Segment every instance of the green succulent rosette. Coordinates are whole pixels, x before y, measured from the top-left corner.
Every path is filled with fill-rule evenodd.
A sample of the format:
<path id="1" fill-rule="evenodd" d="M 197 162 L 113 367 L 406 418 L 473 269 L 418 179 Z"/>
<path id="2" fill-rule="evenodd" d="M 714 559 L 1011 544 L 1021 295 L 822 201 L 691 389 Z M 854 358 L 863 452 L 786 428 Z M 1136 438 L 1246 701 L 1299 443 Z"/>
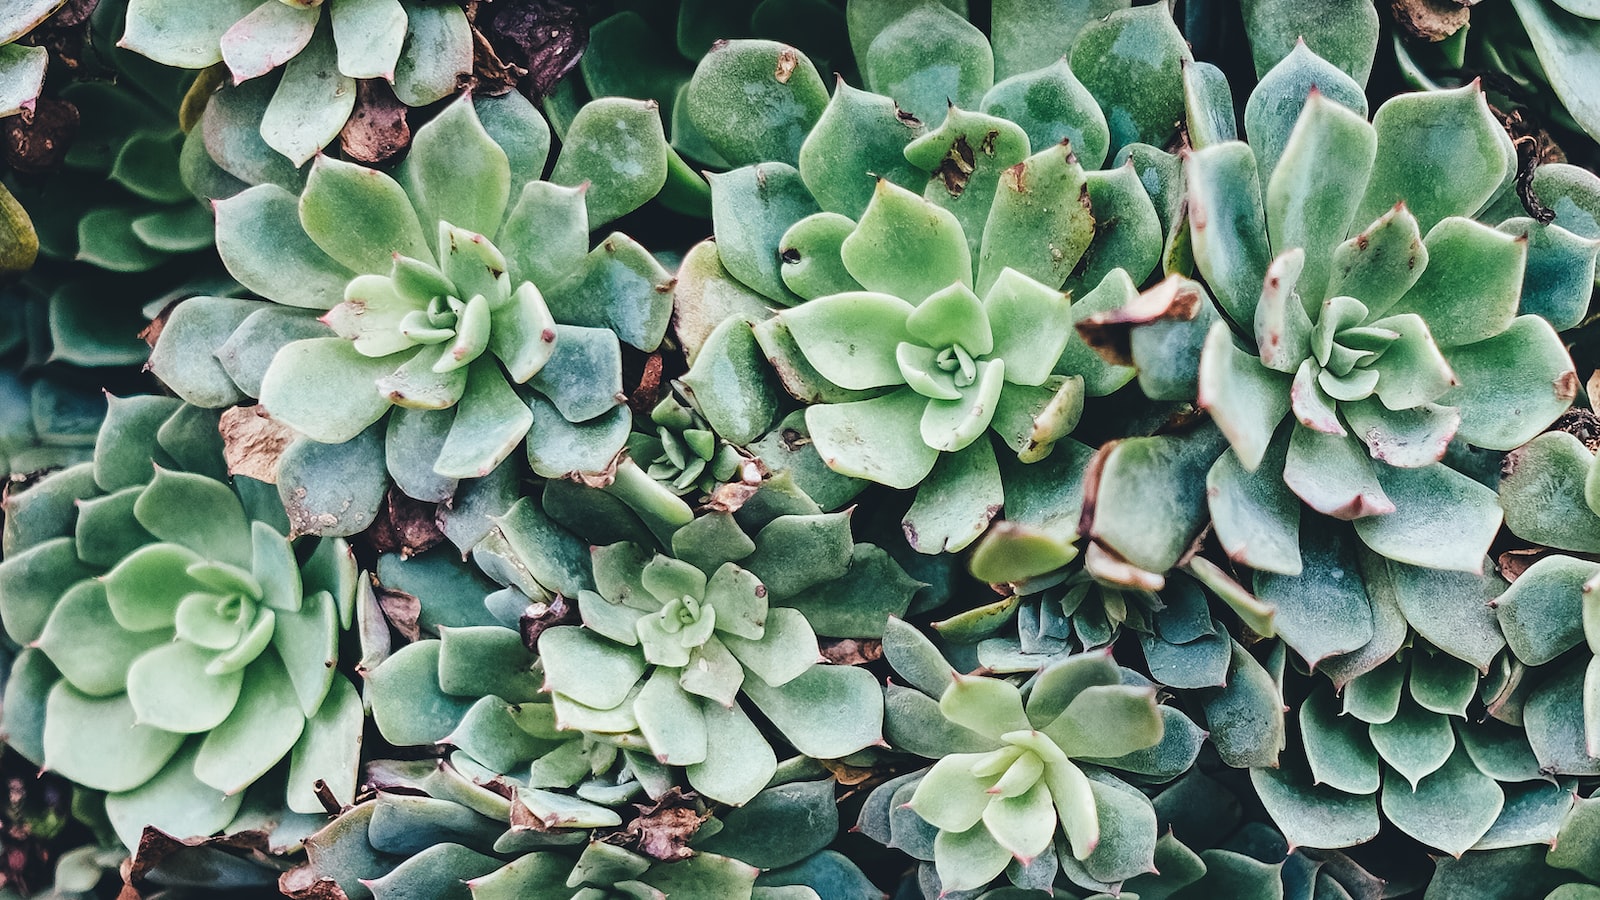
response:
<path id="1" fill-rule="evenodd" d="M 1538 689 L 1541 704 L 1550 708 L 1549 723 L 1583 721 L 1581 746 L 1570 733 L 1567 740 L 1534 746 L 1542 762 L 1571 764 L 1589 758 L 1600 759 L 1600 611 L 1595 598 L 1600 585 L 1600 567 L 1590 557 L 1600 545 L 1600 468 L 1585 443 L 1564 430 L 1545 433 L 1508 455 L 1499 492 L 1508 530 L 1521 539 L 1543 547 L 1567 552 L 1542 555 L 1519 575 L 1497 604 L 1496 613 L 1514 657 L 1527 667 L 1551 665 L 1555 675 Z M 1583 656 L 1590 655 L 1580 680 L 1577 670 Z"/>
<path id="2" fill-rule="evenodd" d="M 715 811 L 700 800 L 678 794 L 627 811 L 628 827 L 594 833 L 558 816 L 544 824 L 516 799 L 508 799 L 494 784 L 477 781 L 444 762 L 377 760 L 368 765 L 366 784 L 373 792 L 306 839 L 307 861 L 285 874 L 279 886 L 290 895 L 330 881 L 351 897 L 446 897 L 479 900 L 537 897 L 552 900 L 659 900 L 667 896 L 706 900 L 815 900 L 823 890 L 875 891 L 858 868 L 836 852 L 819 850 L 833 840 L 838 824 L 830 783 L 805 781 L 775 784 L 744 810 Z M 682 827 L 669 835 L 652 833 L 651 813 L 666 811 Z M 762 835 L 739 832 L 752 813 L 775 830 Z"/>
<path id="3" fill-rule="evenodd" d="M 990 431 L 1018 463 L 1038 462 L 1075 426 L 1083 408 L 1084 377 L 1055 371 L 1073 334 L 1069 297 L 1015 268 L 999 246 L 979 264 L 976 279 L 961 225 L 951 213 L 887 182 L 882 183 L 859 223 L 837 247 L 842 268 L 859 288 L 820 296 L 777 317 L 809 365 L 839 389 L 874 392 L 866 399 L 814 404 L 807 409 L 806 424 L 818 453 L 833 471 L 906 490 L 932 480 L 907 515 L 907 529 L 919 550 L 960 549 L 976 538 L 1005 497 L 1001 471 Z M 1077 169 L 1063 146 L 1032 158 L 1042 181 L 1052 166 Z M 917 249 L 901 256 L 903 240 Z"/>
<path id="4" fill-rule="evenodd" d="M 537 474 L 604 473 L 622 448 L 632 425 L 622 392 L 622 343 L 649 352 L 662 340 L 670 311 L 670 275 L 635 241 L 614 233 L 590 251 L 588 230 L 645 202 L 660 186 L 664 148 L 658 116 L 645 102 L 597 100 L 575 124 L 547 182 L 541 179 L 551 138 L 543 118 L 521 95 L 455 101 L 419 131 L 397 176 L 323 157 L 314 164 L 300 198 L 276 186 L 261 186 L 218 204 L 219 251 L 232 274 L 275 305 L 200 297 L 177 308 L 151 358 L 154 373 L 189 401 L 215 408 L 255 395 L 270 414 L 315 442 L 347 448 L 322 454 L 381 460 L 401 490 L 420 500 L 439 501 L 453 496 L 459 480 L 487 476 L 524 441 Z M 365 527 L 369 518 L 341 524 L 343 534 Z M 355 507 L 377 509 L 365 496 Z"/>
<path id="5" fill-rule="evenodd" d="M 351 624 L 358 572 L 343 541 L 293 541 L 276 497 L 248 478 L 226 479 L 213 414 L 160 396 L 114 399 L 91 461 L 62 470 L 6 501 L 5 562 L 0 564 L 0 614 L 9 638 L 27 646 L 14 662 L 6 688 L 5 727 L 10 744 L 35 762 L 105 796 L 105 812 L 130 849 L 148 824 L 180 837 L 206 836 L 257 816 L 245 803 L 301 813 L 321 813 L 317 784 L 346 801 L 353 793 L 363 713 L 358 691 L 336 667 L 340 634 Z"/>
<path id="6" fill-rule="evenodd" d="M 1179 711 L 1157 704 L 1155 689 L 1099 651 L 1056 658 L 1021 685 L 1002 678 L 956 673 L 934 645 L 912 627 L 896 620 L 885 634 L 885 656 L 910 686 L 889 685 L 886 735 L 894 748 L 937 760 L 926 772 L 895 779 L 877 788 L 861 816 L 865 824 L 875 815 L 874 803 L 910 809 L 935 833 L 914 841 L 920 858 L 933 861 L 941 891 L 967 891 L 985 887 L 1005 871 L 1018 887 L 1048 886 L 1060 871 L 1079 886 L 1114 892 L 1120 883 L 1150 869 L 1156 845 L 1155 813 L 1145 795 L 1109 770 L 1120 769 L 1157 783 L 1177 777 L 1191 766 L 1205 735 Z"/>
<path id="7" fill-rule="evenodd" d="M 1014 446 L 990 464 L 977 449 L 940 458 L 939 444 L 973 446 L 965 435 L 904 445 L 898 472 L 867 476 L 903 488 L 930 476 L 950 487 L 943 505 L 918 504 L 907 522 L 912 545 L 928 553 L 968 546 L 998 509 L 1074 502 L 1055 487 L 1076 482 L 1089 450 L 1059 438 L 1069 431 L 1084 397 L 1106 396 L 1132 380 L 1134 369 L 1105 363 L 1061 324 L 1126 302 L 1159 263 L 1169 216 L 1165 203 L 1153 204 L 1132 165 L 1097 171 L 1111 153 L 1170 140 L 1172 118 L 1162 108 L 1182 105 L 1181 65 L 1189 54 L 1165 10 L 1121 10 L 1103 22 L 1051 23 L 1081 36 L 1070 64 L 1055 53 L 996 82 L 995 47 L 960 16 L 931 1 L 851 17 L 851 30 L 885 55 L 864 70 L 868 91 L 840 83 L 831 97 L 808 59 L 793 48 L 757 39 L 718 44 L 701 62 L 684 98 L 708 122 L 703 134 L 736 169 L 709 177 L 715 241 L 692 248 L 680 268 L 674 328 L 696 374 L 739 369 L 749 354 L 770 361 L 772 369 L 754 368 L 735 391 L 729 379 L 695 387 L 696 402 L 720 432 L 730 398 L 760 397 L 769 410 L 761 427 L 769 427 L 787 402 L 771 382 L 794 399 L 841 413 L 908 380 L 900 375 L 859 390 L 863 377 L 824 372 L 789 327 L 819 298 L 863 290 L 893 295 L 914 306 L 939 289 L 962 283 L 983 299 L 1006 266 L 1052 290 L 1071 292 L 1077 305 L 1054 310 L 1036 351 L 1047 354 L 1061 341 L 1042 381 L 1023 359 L 1007 359 L 1008 378 L 992 366 L 979 386 L 976 366 L 959 376 L 974 396 L 1010 379 L 1004 419 L 993 430 Z M 1121 43 L 1147 46 L 1150 57 L 1122 87 L 1077 74 L 1122 55 Z M 951 38 L 951 65 L 937 66 L 917 42 L 932 34 Z M 921 430 L 905 402 L 874 439 Z M 940 390 L 919 378 L 929 392 L 927 409 L 948 402 L 954 383 Z M 1133 111 L 1123 88 L 1135 85 L 1152 103 Z M 861 476 L 860 462 L 840 455 L 834 473 Z M 799 438 L 823 446 L 811 411 Z M 1083 380 L 1076 399 L 1058 390 L 1076 376 Z M 930 351 L 951 350 L 952 372 L 963 364 L 948 342 Z M 836 492 L 811 481 L 801 485 L 819 496 Z M 1120 117 L 1114 139 L 1105 123 L 1113 111 Z M 1026 387 L 1035 395 L 1031 411 L 1019 400 Z M 1068 449 L 1039 464 L 1052 445 Z M 1027 42 L 1008 31 L 1008 48 Z M 924 274 L 940 284 L 911 284 Z"/>
<path id="8" fill-rule="evenodd" d="M 665 485 L 675 494 L 710 496 L 719 485 L 736 480 L 749 482 L 753 479 L 744 469 L 749 459 L 734 446 L 720 437 L 690 405 L 669 394 L 650 410 L 649 421 L 654 428 L 654 435 L 635 432 L 629 439 L 628 453 L 630 457 L 645 464 L 645 471 L 653 479 Z"/>
<path id="9" fill-rule="evenodd" d="M 1188 162 L 1197 263 L 1230 320 L 1253 321 L 1254 353 L 1240 348 L 1226 322 L 1212 323 L 1200 359 L 1199 398 L 1231 443 L 1209 478 L 1217 493 L 1210 504 L 1220 539 L 1229 552 L 1257 569 L 1295 575 L 1299 556 L 1292 542 L 1246 539 L 1247 532 L 1291 535 L 1298 501 L 1321 514 L 1352 521 L 1364 544 L 1393 559 L 1414 565 L 1475 569 L 1500 522 L 1490 492 L 1440 462 L 1452 439 L 1491 450 L 1510 450 L 1538 433 L 1572 402 L 1577 378 L 1554 330 L 1543 317 L 1517 314 L 1528 239 L 1449 212 L 1483 205 L 1509 170 L 1510 148 L 1479 92 L 1464 91 L 1400 97 L 1379 110 L 1374 125 L 1320 93 L 1309 97 L 1266 187 L 1266 207 L 1243 202 L 1266 216 L 1225 235 L 1202 231 L 1197 223 L 1223 220 L 1242 206 L 1223 186 L 1256 184 L 1257 161 L 1243 144 L 1221 144 L 1197 151 Z M 1398 146 L 1378 158 L 1380 144 L 1415 140 L 1413 128 L 1440 118 L 1459 125 L 1463 146 L 1503 164 L 1470 184 L 1457 181 L 1463 195 L 1440 197 L 1438 186 L 1418 187 L 1385 165 Z M 1293 495 L 1264 509 L 1245 500 L 1251 486 L 1278 478 Z M 1443 514 L 1463 529 L 1448 546 L 1427 539 L 1428 523 Z M 1347 239 L 1354 222 L 1394 196 L 1408 198 Z M 1247 294 L 1251 265 L 1274 254 L 1259 294 Z M 1358 201 L 1349 185 L 1370 181 L 1366 197 Z"/>
<path id="10" fill-rule="evenodd" d="M 815 633 L 799 610 L 769 604 L 769 590 L 753 572 L 715 552 L 690 563 L 625 543 L 594 548 L 594 590 L 581 591 L 576 598 L 583 626 L 556 626 L 540 634 L 538 648 L 559 727 L 604 734 L 638 731 L 659 763 L 685 767 L 688 783 L 705 796 L 736 805 L 751 799 L 775 773 L 778 757 L 738 701 L 741 694 L 755 704 L 795 748 L 814 758 L 842 758 L 880 740 L 881 708 L 874 705 L 875 682 L 863 669 L 822 664 Z"/>
<path id="11" fill-rule="evenodd" d="M 119 44 L 169 67 L 200 70 L 223 63 L 236 84 L 268 76 L 282 68 L 259 122 L 259 138 L 298 167 L 338 136 L 355 107 L 357 79 L 385 79 L 404 104 L 422 107 L 453 94 L 459 78 L 472 70 L 472 32 L 464 12 L 458 5 L 399 0 L 335 0 L 312 2 L 293 0 L 223 0 L 198 10 L 174 0 L 129 0 L 127 26 Z"/>

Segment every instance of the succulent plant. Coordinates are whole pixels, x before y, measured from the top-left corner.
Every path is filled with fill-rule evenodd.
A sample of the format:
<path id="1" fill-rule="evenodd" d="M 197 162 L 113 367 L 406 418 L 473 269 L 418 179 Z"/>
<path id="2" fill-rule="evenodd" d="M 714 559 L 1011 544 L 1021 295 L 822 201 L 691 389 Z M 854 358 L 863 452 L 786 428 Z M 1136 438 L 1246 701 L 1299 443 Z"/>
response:
<path id="1" fill-rule="evenodd" d="M 18 171 L 7 178 L 12 190 L 31 208 L 42 255 L 49 260 L 81 261 L 113 273 L 147 272 L 175 258 L 211 247 L 213 239 L 208 200 L 233 194 L 251 184 L 218 166 L 194 117 L 205 106 L 207 86 L 185 71 L 168 69 L 115 45 L 127 3 L 121 0 L 98 3 L 88 21 L 87 42 L 71 78 L 50 92 L 51 114 L 36 124 L 41 133 L 31 139 L 27 156 L 17 158 Z M 61 129 L 63 114 L 77 127 Z"/>
<path id="2" fill-rule="evenodd" d="M 1484 679 L 1471 665 L 1445 654 L 1417 647 L 1342 684 L 1343 704 L 1326 685 L 1316 685 L 1297 706 L 1302 760 L 1288 757 L 1280 768 L 1251 768 L 1252 781 L 1270 814 L 1294 845 L 1329 848 L 1353 846 L 1374 838 L 1380 830 L 1379 808 L 1389 823 L 1423 843 L 1459 857 L 1463 852 L 1553 841 L 1573 802 L 1573 778 L 1590 770 L 1550 755 L 1550 739 L 1559 734 L 1528 706 L 1517 716 L 1507 709 L 1497 691 L 1503 689 L 1503 663 Z M 1314 804 L 1324 812 L 1314 824 L 1301 815 Z M 1487 716 L 1472 711 L 1480 700 L 1486 704 Z"/>
<path id="3" fill-rule="evenodd" d="M 749 459 L 717 434 L 691 406 L 669 393 L 650 411 L 649 419 L 655 430 L 654 437 L 636 431 L 628 440 L 629 456 L 647 463 L 646 471 L 650 477 L 666 485 L 677 495 L 697 494 L 709 496 L 721 484 L 734 480 L 749 480 L 742 471 Z"/>
<path id="4" fill-rule="evenodd" d="M 375 761 L 366 768 L 367 796 L 306 840 L 308 861 L 285 875 L 279 887 L 292 897 L 331 881 L 350 898 L 417 896 L 474 900 L 529 896 L 559 900 L 658 900 L 663 897 L 816 900 L 813 884 L 842 888 L 870 884 L 852 864 L 814 848 L 831 840 L 838 826 L 828 783 L 781 783 L 756 800 L 767 822 L 785 833 L 751 837 L 733 832 L 739 811 L 714 815 L 702 801 L 682 794 L 626 810 L 627 824 L 593 833 L 564 821 L 540 822 L 524 806 L 442 762 Z"/>
<path id="5" fill-rule="evenodd" d="M 1276 609 L 1276 630 L 1308 661 L 1356 650 L 1373 639 L 1375 596 L 1389 580 L 1404 585 L 1407 618 L 1433 642 L 1449 645 L 1449 615 L 1414 601 L 1439 569 L 1476 573 L 1501 521 L 1483 451 L 1509 450 L 1536 434 L 1567 407 L 1577 378 L 1550 321 L 1525 309 L 1562 310 L 1588 290 L 1586 278 L 1524 280 L 1524 265 L 1549 235 L 1530 219 L 1508 220 L 1498 230 L 1471 219 L 1509 189 L 1515 156 L 1477 89 L 1397 96 L 1367 124 L 1358 85 L 1301 45 L 1262 78 L 1244 118 L 1255 144 L 1248 146 L 1214 133 L 1186 161 L 1190 246 L 1206 288 L 1174 275 L 1118 315 L 1133 325 L 1130 360 L 1174 397 L 1195 396 L 1216 424 L 1103 447 L 1086 491 L 1090 567 L 1109 558 L 1135 582 L 1191 559 L 1190 546 L 1209 513 L 1222 551 L 1255 571 L 1251 599 Z M 1471 179 L 1441 176 L 1444 161 L 1408 149 L 1437 127 L 1461 136 L 1451 150 L 1480 156 L 1487 166 Z M 1456 611 L 1475 624 L 1466 643 L 1492 642 L 1493 623 L 1467 605 L 1480 589 L 1467 586 Z M 1175 514 L 1154 530 L 1133 525 L 1140 503 L 1162 503 Z M 1223 596 L 1250 595 L 1218 569 L 1202 577 Z M 1358 544 L 1390 560 L 1375 567 L 1351 565 Z M 1186 346 L 1195 367 L 1176 366 L 1158 347 Z M 1571 245 L 1568 262 L 1581 268 L 1594 246 Z M 1346 239 L 1369 214 L 1375 224 Z M 1477 649 L 1457 653 L 1485 666 Z M 1448 536 L 1437 529 L 1442 516 L 1453 524 Z"/>
<path id="6" fill-rule="evenodd" d="M 242 807 L 247 790 L 269 809 L 321 812 L 315 781 L 337 798 L 352 794 L 363 715 L 357 691 L 335 667 L 340 632 L 350 623 L 357 575 L 354 559 L 341 541 L 292 542 L 276 500 L 247 478 L 226 482 L 213 414 L 160 396 L 114 399 L 91 462 L 64 469 L 6 501 L 5 560 L 0 566 L 0 615 L 9 638 L 29 646 L 13 663 L 6 689 L 5 726 L 10 744 L 35 762 L 105 796 L 106 812 L 130 849 L 148 824 L 182 837 L 209 835 L 255 813 Z"/>
<path id="7" fill-rule="evenodd" d="M 590 168 L 604 166 L 585 189 L 538 180 L 550 141 L 544 120 L 521 95 L 456 101 L 418 132 L 397 180 L 374 170 L 324 157 L 315 162 L 301 198 L 268 184 L 218 203 L 219 251 L 236 278 L 282 307 L 212 299 L 192 300 L 175 311 L 151 359 L 156 375 L 189 401 L 215 407 L 258 395 L 270 415 L 318 442 L 349 445 L 357 456 L 381 451 L 398 486 L 419 500 L 449 499 L 459 479 L 486 476 L 527 437 L 536 473 L 604 472 L 626 440 L 630 420 L 622 399 L 620 339 L 642 350 L 653 349 L 666 330 L 670 276 L 636 242 L 616 233 L 589 252 L 587 231 L 647 200 L 660 185 L 663 146 L 656 114 L 646 103 L 598 100 L 575 125 L 551 175 L 559 182 L 581 184 Z M 391 410 L 384 440 L 358 439 Z M 328 336 L 313 320 L 319 309 L 336 334 Z M 350 220 L 366 222 L 360 232 L 347 229 Z M 633 164 L 613 168 L 610 154 Z"/>
<path id="8" fill-rule="evenodd" d="M 1403 563 L 1476 570 L 1500 521 L 1487 489 L 1439 462 L 1452 439 L 1491 450 L 1511 450 L 1539 432 L 1568 406 L 1576 390 L 1576 376 L 1553 328 L 1541 317 L 1517 314 L 1528 239 L 1464 218 L 1483 206 L 1511 173 L 1512 149 L 1475 88 L 1395 98 L 1378 111 L 1373 124 L 1320 93 L 1309 97 L 1274 166 L 1238 143 L 1201 148 L 1188 161 L 1196 263 L 1216 292 L 1220 311 L 1236 322 L 1253 322 L 1254 351 L 1242 349 L 1225 321 L 1212 323 L 1200 361 L 1199 397 L 1232 445 L 1209 475 L 1219 538 L 1232 555 L 1257 569 L 1294 575 L 1302 568 L 1293 536 L 1299 501 L 1317 513 L 1354 521 L 1357 535 L 1376 551 Z M 1435 183 L 1413 181 L 1393 160 L 1425 128 L 1442 121 L 1459 130 L 1461 150 L 1498 164 L 1471 181 L 1455 178 L 1447 192 Z M 1258 168 L 1271 172 L 1265 194 L 1228 195 L 1226 184 L 1253 186 Z M 1448 543 L 1429 539 L 1436 516 L 1448 517 L 1459 529 Z M 1398 196 L 1401 202 L 1345 241 L 1353 224 Z M 1366 197 L 1358 200 L 1349 185 L 1366 182 Z M 1263 224 L 1279 221 L 1269 246 Z M 1316 63 L 1290 56 L 1284 66 Z M 1216 221 L 1223 235 L 1201 227 Z"/>
<path id="9" fill-rule="evenodd" d="M 736 700 L 743 694 L 804 754 L 819 758 L 841 758 L 880 740 L 881 711 L 868 699 L 877 689 L 863 669 L 822 664 L 813 628 L 798 610 L 770 604 L 773 595 L 756 575 L 714 548 L 694 553 L 694 564 L 627 544 L 614 544 L 593 550 L 595 590 L 580 591 L 576 599 L 583 626 L 560 625 L 542 632 L 537 644 L 559 727 L 599 733 L 638 731 L 659 763 L 685 767 L 689 784 L 704 795 L 733 805 L 747 802 L 773 776 L 777 756 Z M 831 528 L 827 516 L 805 521 L 785 523 L 795 529 Z M 755 549 L 747 543 L 742 559 Z M 691 547 L 686 536 L 680 552 Z"/>
<path id="10" fill-rule="evenodd" d="M 1073 882 L 1105 890 L 1150 868 L 1156 840 L 1154 815 L 1145 796 L 1106 769 L 1130 769 L 1165 781 L 1189 768 L 1202 735 L 1179 711 L 1158 705 L 1154 687 L 1122 669 L 1103 651 L 1058 657 L 1020 687 L 1006 679 L 956 673 L 937 649 L 913 628 L 896 619 L 885 636 L 885 657 L 913 687 L 889 687 L 887 735 L 894 747 L 939 760 L 919 778 L 900 778 L 876 789 L 907 805 L 938 834 L 928 843 L 943 891 L 983 888 L 1015 862 L 1012 882 L 1033 887 L 1035 860 L 1055 857 Z M 1054 876 L 1056 861 L 1046 861 L 1046 885 Z"/>
<path id="11" fill-rule="evenodd" d="M 261 139 L 299 167 L 339 134 L 356 103 L 356 80 L 381 78 L 393 85 L 396 96 L 410 106 L 426 106 L 455 92 L 459 78 L 471 71 L 471 29 L 461 8 L 451 3 L 430 4 L 409 0 L 333 0 L 311 3 L 268 0 L 232 0 L 208 5 L 201 13 L 175 0 L 130 0 L 127 27 L 119 44 L 165 65 L 182 69 L 205 69 L 223 62 L 236 84 L 283 70 L 258 126 Z"/>

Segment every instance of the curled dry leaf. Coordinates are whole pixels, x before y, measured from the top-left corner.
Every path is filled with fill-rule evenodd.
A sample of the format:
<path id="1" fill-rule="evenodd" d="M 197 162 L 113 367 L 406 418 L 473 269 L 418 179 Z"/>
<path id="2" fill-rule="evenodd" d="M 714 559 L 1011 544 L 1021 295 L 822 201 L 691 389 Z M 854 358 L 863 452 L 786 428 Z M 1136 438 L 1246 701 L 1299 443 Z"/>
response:
<path id="1" fill-rule="evenodd" d="M 275 420 L 259 405 L 228 408 L 221 414 L 219 429 L 224 445 L 224 455 L 230 475 L 241 475 L 270 484 L 275 484 L 279 458 L 295 437 L 293 430 Z"/>
<path id="2" fill-rule="evenodd" d="M 1470 6 L 1450 0 L 1392 0 L 1391 9 L 1396 21 L 1406 34 L 1431 42 L 1440 42 L 1453 35 L 1469 22 L 1471 14 Z"/>
<path id="3" fill-rule="evenodd" d="M 397 98 L 388 83 L 382 79 L 363 79 L 357 82 L 357 97 L 355 109 L 340 134 L 341 147 L 349 158 L 365 164 L 380 164 L 390 161 L 410 146 L 412 134 L 407 115 L 408 107 Z"/>
<path id="4" fill-rule="evenodd" d="M 0 126 L 3 130 L 5 161 L 18 172 L 39 173 L 55 170 L 62 163 L 79 129 L 80 115 L 76 105 L 66 101 L 40 97 L 32 109 L 0 120 Z"/>

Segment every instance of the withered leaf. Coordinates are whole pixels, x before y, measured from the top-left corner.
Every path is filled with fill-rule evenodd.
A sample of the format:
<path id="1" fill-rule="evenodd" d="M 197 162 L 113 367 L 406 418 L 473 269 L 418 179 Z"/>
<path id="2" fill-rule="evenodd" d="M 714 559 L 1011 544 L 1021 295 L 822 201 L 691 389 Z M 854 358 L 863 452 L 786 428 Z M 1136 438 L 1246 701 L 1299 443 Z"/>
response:
<path id="1" fill-rule="evenodd" d="M 261 405 L 228 408 L 222 413 L 218 428 L 224 443 L 224 457 L 230 475 L 241 475 L 269 484 L 275 484 L 279 458 L 296 436 L 292 429 L 271 417 Z"/>

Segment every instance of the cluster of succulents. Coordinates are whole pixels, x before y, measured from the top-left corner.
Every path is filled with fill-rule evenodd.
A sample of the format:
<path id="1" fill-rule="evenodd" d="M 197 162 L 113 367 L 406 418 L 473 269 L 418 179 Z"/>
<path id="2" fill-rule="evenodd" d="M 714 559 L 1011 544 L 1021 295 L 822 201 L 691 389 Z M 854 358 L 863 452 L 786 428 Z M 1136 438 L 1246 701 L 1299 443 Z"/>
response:
<path id="1" fill-rule="evenodd" d="M 1600 899 L 1600 389 L 1592 321 L 1600 227 L 1592 2 L 1245 1 L 691 0 L 669 4 L 406 0 L 39 0 L 0 14 L 0 463 L 12 476 L 0 505 L 0 730 L 6 745 L 0 895 L 607 900 L 1026 900 L 1031 897 Z"/>

